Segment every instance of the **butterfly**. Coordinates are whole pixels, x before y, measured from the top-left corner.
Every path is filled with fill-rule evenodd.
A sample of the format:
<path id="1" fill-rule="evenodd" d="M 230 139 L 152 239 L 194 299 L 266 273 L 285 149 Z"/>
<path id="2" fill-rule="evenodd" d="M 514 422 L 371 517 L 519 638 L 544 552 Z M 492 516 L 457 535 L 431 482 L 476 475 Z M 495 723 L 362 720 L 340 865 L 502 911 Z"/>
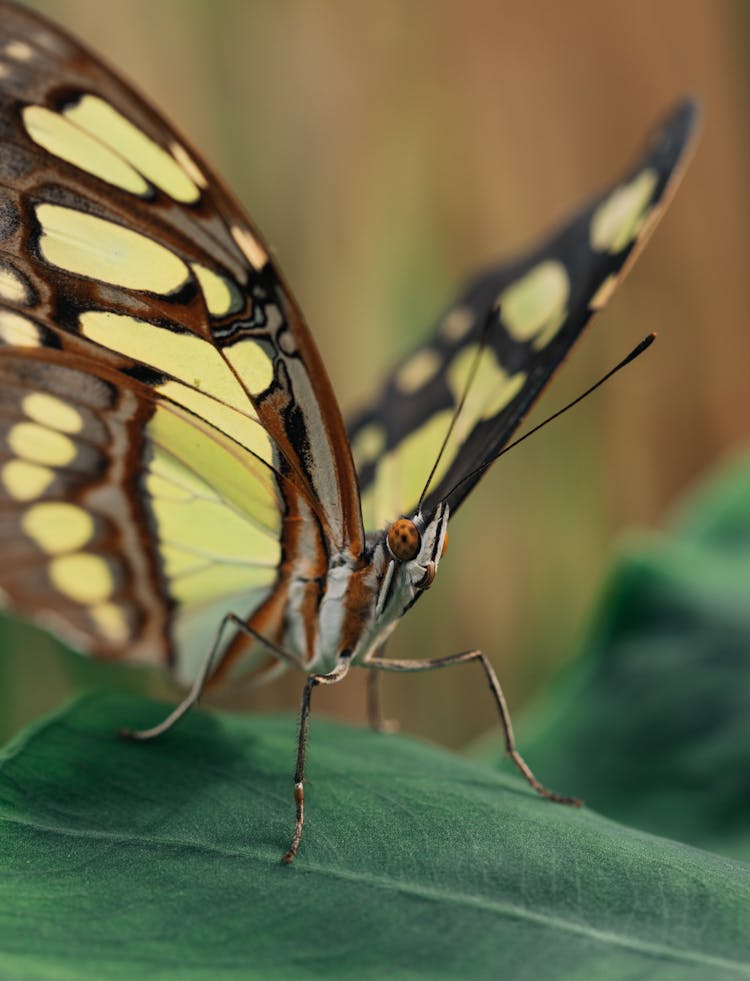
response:
<path id="1" fill-rule="evenodd" d="M 479 650 L 415 661 L 386 659 L 383 646 L 399 620 L 433 583 L 446 548 L 448 522 L 505 445 L 591 317 L 604 305 L 671 195 L 695 126 L 696 105 L 684 101 L 656 130 L 636 165 L 539 248 L 517 262 L 485 270 L 460 293 L 427 340 L 399 363 L 372 401 L 346 426 L 306 320 L 258 231 L 199 155 L 138 95 L 80 43 L 36 14 L 6 2 L 0 6 L 0 518 L 4 547 L 0 592 L 4 604 L 93 656 L 163 666 L 190 689 L 184 701 L 157 727 L 129 734 L 144 741 L 166 731 L 197 701 L 205 686 L 273 675 L 290 666 L 304 675 L 294 790 L 296 820 L 285 862 L 299 849 L 304 819 L 304 765 L 312 691 L 339 682 L 356 666 L 378 672 L 422 671 L 477 660 L 486 674 L 499 714 L 507 751 L 532 787 L 553 800 L 577 803 L 543 788 L 516 750 L 503 692 L 488 657 Z"/>

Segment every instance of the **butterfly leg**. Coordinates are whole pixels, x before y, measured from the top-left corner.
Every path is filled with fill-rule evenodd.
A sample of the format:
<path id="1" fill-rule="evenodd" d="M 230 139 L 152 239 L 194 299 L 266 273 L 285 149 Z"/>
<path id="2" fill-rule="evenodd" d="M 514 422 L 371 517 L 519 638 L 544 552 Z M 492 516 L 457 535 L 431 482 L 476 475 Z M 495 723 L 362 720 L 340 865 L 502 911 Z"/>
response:
<path id="1" fill-rule="evenodd" d="M 311 675 L 307 678 L 303 692 L 300 713 L 297 757 L 294 781 L 294 796 L 296 808 L 296 822 L 291 844 L 288 850 L 283 856 L 282 861 L 287 864 L 292 862 L 298 851 L 301 839 L 304 820 L 304 769 L 307 741 L 308 737 L 311 696 L 312 690 L 319 685 L 327 685 L 334 684 L 342 680 L 349 671 L 350 661 L 342 661 L 330 674 Z"/>
<path id="2" fill-rule="evenodd" d="M 479 661 L 483 669 L 497 708 L 503 733 L 506 753 L 533 789 L 543 797 L 556 802 L 574 806 L 581 806 L 582 800 L 561 795 L 546 788 L 535 776 L 516 748 L 510 715 L 504 695 L 495 671 L 484 653 L 475 649 L 444 657 L 422 660 L 392 660 L 375 658 L 362 662 L 362 666 L 377 671 L 412 672 L 433 670 L 473 661 Z"/>
<path id="3" fill-rule="evenodd" d="M 121 729 L 118 734 L 123 738 L 140 741 L 147 741 L 162 735 L 170 729 L 199 701 L 210 675 L 217 654 L 221 646 L 225 629 L 230 624 L 238 630 L 265 645 L 274 654 L 282 660 L 286 660 L 297 668 L 303 669 L 302 661 L 261 635 L 237 615 L 229 613 L 223 617 L 200 671 L 188 694 L 162 722 L 151 728 L 139 730 Z"/>
<path id="4" fill-rule="evenodd" d="M 392 719 L 383 719 L 379 683 L 380 676 L 375 670 L 367 675 L 367 716 L 370 727 L 375 731 L 384 734 L 392 734 L 399 730 L 398 720 Z M 382 659 L 385 647 L 379 648 L 374 657 Z"/>

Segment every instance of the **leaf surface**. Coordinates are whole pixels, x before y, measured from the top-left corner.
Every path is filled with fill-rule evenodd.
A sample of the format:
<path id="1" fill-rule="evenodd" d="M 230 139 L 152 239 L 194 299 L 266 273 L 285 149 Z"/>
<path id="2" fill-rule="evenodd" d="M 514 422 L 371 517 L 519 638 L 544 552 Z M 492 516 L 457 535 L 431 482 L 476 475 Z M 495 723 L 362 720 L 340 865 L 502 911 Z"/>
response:
<path id="1" fill-rule="evenodd" d="M 23 732 L 4 752 L 0 771 L 0 977 L 29 979 L 190 978 L 593 978 L 730 978 L 750 976 L 750 877 L 746 865 L 627 829 L 598 816 L 542 801 L 517 780 L 413 740 L 379 735 L 312 719 L 305 838 L 294 866 L 279 863 L 291 831 L 295 724 L 292 718 L 243 718 L 195 713 L 169 735 L 150 745 L 123 743 L 113 735 L 119 726 L 154 723 L 164 708 L 131 695 L 91 695 Z"/>

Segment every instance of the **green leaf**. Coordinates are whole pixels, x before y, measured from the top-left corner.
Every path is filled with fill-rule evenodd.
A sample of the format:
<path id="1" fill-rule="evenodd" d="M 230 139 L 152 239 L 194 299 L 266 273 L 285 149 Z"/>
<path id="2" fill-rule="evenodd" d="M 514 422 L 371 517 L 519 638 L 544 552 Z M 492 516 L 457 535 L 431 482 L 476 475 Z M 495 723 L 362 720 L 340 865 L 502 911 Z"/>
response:
<path id="1" fill-rule="evenodd" d="M 599 811 L 631 825 L 737 857 L 750 860 L 750 512 L 750 462 L 744 461 L 704 487 L 682 511 L 672 534 L 633 542 L 614 570 L 582 656 L 558 685 L 538 704 L 520 740 L 521 749 L 538 774 L 567 793 L 578 794 Z M 498 761 L 496 734 L 477 756 Z"/>
<path id="2" fill-rule="evenodd" d="M 130 695 L 90 696 L 29 729 L 10 745 L 0 763 L 0 977 L 30 979 L 199 978 L 462 978 L 595 979 L 599 978 L 718 979 L 750 976 L 750 876 L 746 867 L 696 849 L 628 830 L 591 813 L 544 802 L 519 781 L 407 738 L 383 736 L 312 719 L 305 836 L 295 865 L 279 863 L 291 833 L 295 726 L 293 718 L 234 718 L 196 713 L 162 739 L 148 745 L 119 742 L 113 733 L 119 726 L 153 724 L 164 708 Z"/>

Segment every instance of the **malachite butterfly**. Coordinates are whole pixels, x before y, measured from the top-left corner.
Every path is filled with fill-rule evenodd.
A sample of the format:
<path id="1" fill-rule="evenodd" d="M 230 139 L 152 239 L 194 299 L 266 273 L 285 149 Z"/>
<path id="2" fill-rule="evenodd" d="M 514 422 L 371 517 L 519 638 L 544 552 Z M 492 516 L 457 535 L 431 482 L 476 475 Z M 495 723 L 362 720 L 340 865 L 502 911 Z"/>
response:
<path id="1" fill-rule="evenodd" d="M 294 790 L 298 818 L 286 861 L 296 855 L 302 831 L 305 744 L 312 690 L 342 680 L 353 666 L 379 671 L 423 671 L 477 659 L 486 674 L 499 712 L 507 751 L 531 785 L 546 797 L 570 802 L 542 788 L 516 751 L 502 691 L 488 658 L 478 651 L 418 661 L 388 660 L 382 654 L 391 630 L 434 580 L 447 544 L 447 522 L 509 439 L 592 315 L 604 305 L 663 210 L 690 145 L 697 110 L 690 101 L 678 106 L 655 132 L 635 166 L 528 257 L 482 273 L 462 291 L 426 341 L 398 365 L 366 409 L 345 424 L 307 323 L 257 230 L 205 163 L 148 104 L 76 41 L 40 17 L 10 3 L 0 6 L 0 400 L 2 416 L 0 483 L 3 554 L 0 589 L 5 604 L 94 656 L 162 665 L 192 689 L 186 699 L 160 726 L 130 735 L 147 739 L 169 728 L 196 700 L 204 686 L 293 667 L 305 674 Z"/>

